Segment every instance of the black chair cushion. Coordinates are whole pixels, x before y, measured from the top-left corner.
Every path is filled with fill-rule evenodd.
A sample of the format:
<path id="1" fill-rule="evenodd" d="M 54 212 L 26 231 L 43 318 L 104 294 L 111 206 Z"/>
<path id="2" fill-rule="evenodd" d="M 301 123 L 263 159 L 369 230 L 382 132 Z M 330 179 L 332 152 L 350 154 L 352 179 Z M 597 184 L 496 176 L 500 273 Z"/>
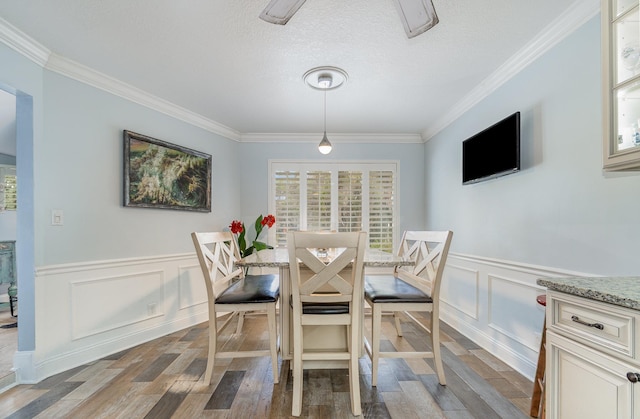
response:
<path id="1" fill-rule="evenodd" d="M 216 304 L 231 304 L 254 303 L 266 303 L 278 301 L 279 293 L 279 275 L 269 274 L 263 275 L 247 275 L 244 279 L 237 282 L 232 285 L 219 295 L 216 300 Z"/>
<path id="2" fill-rule="evenodd" d="M 345 314 L 349 313 L 349 302 L 341 303 L 307 303 L 303 302 L 302 307 L 303 314 L 315 314 L 326 315 Z M 290 298 L 290 306 L 293 307 L 293 298 Z"/>
<path id="3" fill-rule="evenodd" d="M 420 290 L 397 277 L 388 275 L 382 275 L 380 276 L 366 276 L 364 288 L 365 292 L 365 298 L 374 303 L 432 303 L 432 298 Z"/>

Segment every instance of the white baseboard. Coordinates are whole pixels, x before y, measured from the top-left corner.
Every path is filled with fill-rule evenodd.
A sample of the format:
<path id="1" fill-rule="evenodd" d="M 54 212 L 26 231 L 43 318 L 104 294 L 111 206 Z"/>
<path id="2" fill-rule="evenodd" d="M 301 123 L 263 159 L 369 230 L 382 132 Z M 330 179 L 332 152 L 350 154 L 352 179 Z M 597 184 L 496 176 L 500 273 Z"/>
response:
<path id="1" fill-rule="evenodd" d="M 469 323 L 463 321 L 451 313 L 441 308 L 440 313 L 440 319 L 449 325 L 497 358 L 530 380 L 533 380 L 537 364 L 528 359 L 518 352 L 512 347 L 505 345 L 494 339 Z"/>
<path id="2" fill-rule="evenodd" d="M 536 283 L 539 278 L 557 277 L 598 276 L 584 273 L 462 254 L 449 253 L 441 288 L 440 318 L 445 322 L 491 354 L 532 381 L 535 373 L 541 336 L 544 325 L 544 309 L 536 301 L 537 295 L 545 293 L 545 289 Z"/>
<path id="3" fill-rule="evenodd" d="M 36 384 L 39 380 L 37 376 L 34 359 L 35 353 L 34 351 L 17 351 L 14 355 L 14 367 L 16 384 Z"/>
<path id="4" fill-rule="evenodd" d="M 113 339 L 103 341 L 95 345 L 83 347 L 77 350 L 68 352 L 36 363 L 31 376 L 20 374 L 19 384 L 35 383 L 45 378 L 59 373 L 100 359 L 108 355 L 122 351 L 203 322 L 208 321 L 208 314 L 206 311 L 174 321 L 126 335 L 119 336 Z"/>
<path id="5" fill-rule="evenodd" d="M 36 351 L 18 351 L 14 357 L 16 381 L 21 384 L 35 383 L 50 376 L 208 320 L 205 286 L 194 254 L 187 254 L 95 262 L 38 268 L 36 274 Z M 530 379 L 534 376 L 544 312 L 536 303 L 536 295 L 545 291 L 535 283 L 539 277 L 583 276 L 587 274 L 459 254 L 449 254 L 441 291 L 441 318 L 481 347 Z"/>

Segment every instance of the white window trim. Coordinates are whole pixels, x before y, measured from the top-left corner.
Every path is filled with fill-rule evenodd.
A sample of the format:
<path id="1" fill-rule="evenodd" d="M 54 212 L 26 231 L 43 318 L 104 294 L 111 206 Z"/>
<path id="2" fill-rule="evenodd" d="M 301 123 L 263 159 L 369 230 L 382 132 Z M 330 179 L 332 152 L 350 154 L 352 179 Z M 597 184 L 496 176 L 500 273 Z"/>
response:
<path id="1" fill-rule="evenodd" d="M 269 181 L 268 202 L 269 214 L 275 214 L 275 183 L 273 180 L 273 174 L 275 170 L 297 170 L 301 172 L 311 170 L 327 170 L 329 167 L 332 171 L 332 183 L 333 187 L 337 189 L 337 173 L 341 170 L 365 170 L 369 171 L 384 170 L 390 170 L 394 171 L 394 185 L 393 222 L 394 227 L 393 240 L 393 249 L 394 253 L 400 238 L 400 234 L 398 221 L 399 217 L 400 189 L 400 160 L 349 160 L 341 161 L 307 160 L 268 159 L 268 177 Z M 369 219 L 369 204 L 368 200 L 363 200 L 363 222 L 366 215 L 367 226 Z M 275 229 L 269 229 L 268 234 L 268 243 L 275 243 Z M 369 188 L 369 177 L 365 176 L 363 180 L 363 187 Z M 335 206 L 335 212 L 337 212 L 337 203 L 332 204 L 332 214 Z M 305 189 L 307 184 L 301 183 L 301 194 L 303 185 Z M 306 208 L 302 215 L 306 218 Z M 333 220 L 337 220 L 337 217 L 332 217 Z M 332 226 L 333 229 L 337 229 L 337 226 Z"/>

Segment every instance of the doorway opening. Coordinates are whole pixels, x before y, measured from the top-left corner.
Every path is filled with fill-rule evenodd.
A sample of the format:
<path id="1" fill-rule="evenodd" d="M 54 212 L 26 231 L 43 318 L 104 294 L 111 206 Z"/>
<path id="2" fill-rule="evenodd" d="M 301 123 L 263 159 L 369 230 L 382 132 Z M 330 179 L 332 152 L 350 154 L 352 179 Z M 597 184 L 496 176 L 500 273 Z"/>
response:
<path id="1" fill-rule="evenodd" d="M 26 371 L 28 376 L 33 370 L 32 353 L 35 347 L 35 286 L 34 265 L 34 185 L 33 174 L 34 160 L 33 156 L 34 138 L 33 97 L 9 86 L 0 83 L 0 164 L 4 169 L 2 175 L 3 193 L 0 214 L 0 243 L 8 242 L 13 244 L 8 256 L 4 257 L 0 248 L 0 263 L 5 267 L 11 264 L 9 269 L 0 268 L 0 294 L 6 277 L 9 302 L 6 315 L 0 302 L 0 326 L 2 326 L 2 319 L 6 317 L 5 327 L 0 327 L 0 389 L 10 386 L 13 382 L 20 381 L 20 369 Z"/>

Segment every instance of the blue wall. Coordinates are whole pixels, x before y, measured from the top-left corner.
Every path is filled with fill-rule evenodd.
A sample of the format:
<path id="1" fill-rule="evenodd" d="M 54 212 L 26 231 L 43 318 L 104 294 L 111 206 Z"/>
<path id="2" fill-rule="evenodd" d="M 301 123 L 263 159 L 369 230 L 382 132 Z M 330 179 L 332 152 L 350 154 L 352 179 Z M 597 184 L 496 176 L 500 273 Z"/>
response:
<path id="1" fill-rule="evenodd" d="M 334 143 L 332 153 L 323 156 L 317 149 L 317 143 L 304 143 L 242 143 L 241 148 L 242 168 L 239 172 L 242 188 L 242 196 L 243 220 L 253 220 L 261 213 L 266 213 L 268 206 L 268 195 L 269 181 L 267 177 L 269 159 L 312 160 L 316 161 L 391 160 L 400 162 L 399 183 L 400 214 L 398 220 L 397 241 L 404 229 L 422 229 L 425 223 L 424 190 L 425 181 L 424 160 L 424 145 L 407 143 L 395 144 L 374 144 Z"/>
<path id="2" fill-rule="evenodd" d="M 191 231 L 219 229 L 239 206 L 239 196 L 236 192 L 240 181 L 232 173 L 237 158 L 238 144 L 207 131 L 53 72 L 46 71 L 44 76 L 45 138 L 36 144 L 36 159 L 39 163 L 36 175 L 36 228 L 39 247 L 37 253 L 37 265 L 191 252 L 193 248 L 189 235 Z M 123 132 L 126 129 L 213 155 L 212 213 L 123 207 Z M 51 209 L 62 209 L 64 213 L 64 227 L 51 226 Z"/>
<path id="3" fill-rule="evenodd" d="M 602 169 L 602 116 L 600 53 L 600 24 L 598 15 L 426 143 L 425 165 L 426 169 L 427 228 L 451 228 L 455 233 L 451 251 L 460 253 L 602 275 L 639 275 L 638 252 L 640 232 L 640 220 L 636 211 L 640 206 L 640 173 L 605 173 Z M 466 186 L 461 185 L 461 141 L 516 111 L 522 112 L 522 171 L 502 178 Z"/>

